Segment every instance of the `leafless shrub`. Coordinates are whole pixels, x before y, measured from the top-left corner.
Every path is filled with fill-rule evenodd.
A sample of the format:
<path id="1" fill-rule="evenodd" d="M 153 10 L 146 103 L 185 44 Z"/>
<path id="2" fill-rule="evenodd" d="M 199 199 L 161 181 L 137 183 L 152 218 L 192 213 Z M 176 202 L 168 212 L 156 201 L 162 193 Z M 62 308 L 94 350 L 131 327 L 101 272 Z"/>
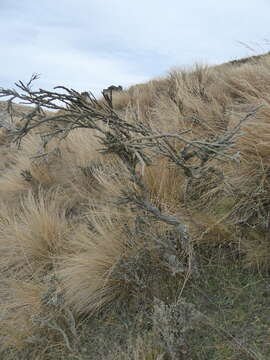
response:
<path id="1" fill-rule="evenodd" d="M 209 164 L 215 159 L 221 161 L 238 161 L 231 149 L 234 145 L 242 124 L 255 115 L 261 106 L 257 107 L 241 118 L 235 126 L 221 135 L 208 139 L 189 139 L 184 136 L 191 130 L 187 129 L 177 133 L 157 133 L 149 126 L 140 122 L 131 123 L 121 117 L 114 111 L 110 100 L 105 96 L 106 103 L 99 102 L 90 92 L 87 98 L 74 90 L 61 87 L 56 87 L 66 93 L 52 92 L 44 90 L 32 91 L 31 85 L 37 76 L 33 76 L 26 85 L 21 82 L 15 85 L 23 92 L 1 89 L 0 96 L 9 96 L 10 100 L 18 98 L 36 106 L 32 113 L 28 115 L 26 124 L 22 129 L 15 131 L 15 140 L 20 142 L 22 138 L 32 130 L 45 125 L 51 124 L 52 128 L 49 132 L 41 135 L 46 146 L 49 140 L 57 136 L 64 140 L 71 130 L 79 128 L 85 128 L 95 130 L 103 147 L 102 152 L 117 155 L 130 172 L 130 180 L 135 186 L 134 190 L 123 191 L 122 199 L 117 203 L 125 204 L 129 203 L 136 208 L 140 209 L 153 216 L 156 220 L 164 222 L 175 227 L 179 233 L 182 245 L 190 258 L 190 265 L 195 262 L 187 228 L 181 219 L 165 214 L 152 204 L 149 198 L 149 192 L 142 178 L 136 171 L 136 167 L 139 163 L 144 168 L 150 165 L 156 156 L 163 157 L 183 170 L 183 173 L 189 181 L 200 178 L 210 171 L 216 171 Z M 64 105 L 68 106 L 63 114 L 48 117 L 43 111 L 43 107 L 58 110 L 64 110 Z M 177 143 L 181 144 L 180 151 Z"/>
<path id="2" fill-rule="evenodd" d="M 32 112 L 23 117 L 22 126 L 10 129 L 10 137 L 22 148 L 33 132 L 40 135 L 43 150 L 31 159 L 20 159 L 20 168 L 15 177 L 13 171 L 9 175 L 9 180 L 23 192 L 33 191 L 31 210 L 25 207 L 22 215 L 2 226 L 1 245 L 8 254 L 8 241 L 13 238 L 13 229 L 16 224 L 16 234 L 32 267 L 32 272 L 25 270 L 28 276 L 46 271 L 46 267 L 52 267 L 56 273 L 63 292 L 64 305 L 60 312 L 66 320 L 55 317 L 48 311 L 48 315 L 37 311 L 38 317 L 34 319 L 35 326 L 49 329 L 60 337 L 65 346 L 72 352 L 77 345 L 71 342 L 72 333 L 76 339 L 74 318 L 63 311 L 71 308 L 78 314 L 92 314 L 114 301 L 118 297 L 142 292 L 151 301 L 158 293 L 153 291 L 154 275 L 161 269 L 165 279 L 191 276 L 195 277 L 201 275 L 191 231 L 192 221 L 188 221 L 188 206 L 208 204 L 212 194 L 220 194 L 224 188 L 217 189 L 216 182 L 226 183 L 227 179 L 222 168 L 224 164 L 239 164 L 239 154 L 234 145 L 241 143 L 241 129 L 249 119 L 254 118 L 261 112 L 262 106 L 257 103 L 233 122 L 230 128 L 226 119 L 215 119 L 216 114 L 220 114 L 224 106 L 214 99 L 207 87 L 214 80 L 198 68 L 190 82 L 184 77 L 180 80 L 185 83 L 186 98 L 181 99 L 180 85 L 171 89 L 169 104 L 173 103 L 175 114 L 182 116 L 181 127 L 172 126 L 170 131 L 161 131 L 149 121 L 141 121 L 138 110 L 133 117 L 123 116 L 113 108 L 112 100 L 105 93 L 103 101 L 97 100 L 90 92 L 86 94 L 59 86 L 54 91 L 32 90 L 32 83 L 36 78 L 35 74 L 26 85 L 20 81 L 17 85 L 18 90 L 0 89 L 0 96 L 9 98 L 9 109 L 12 117 L 12 100 L 16 98 L 27 104 L 35 105 Z M 69 166 L 63 168 L 72 179 L 69 185 L 65 184 L 67 193 L 72 189 L 85 201 L 91 197 L 91 202 L 86 212 L 81 215 L 85 222 L 83 226 L 76 226 L 77 233 L 68 234 L 68 246 L 66 246 L 66 230 L 69 226 L 69 217 L 50 206 L 39 204 L 38 189 L 44 185 L 56 184 L 49 165 L 52 156 Z M 191 305 L 181 300 L 178 304 L 166 305 L 158 299 L 155 308 L 154 323 L 166 352 L 175 359 L 188 354 L 185 336 L 200 317 Z M 148 175 L 154 167 L 161 163 L 167 171 L 164 175 L 168 178 L 171 174 L 181 174 L 183 188 L 183 206 L 159 203 Z M 52 303 L 62 298 L 54 289 L 51 293 L 47 288 L 48 296 L 37 294 L 37 302 L 49 309 Z M 17 247 L 13 246 L 14 255 L 7 267 L 22 267 L 27 268 Z M 199 109 L 212 116 L 210 125 L 201 117 Z M 110 162 L 101 164 L 95 156 L 99 151 L 99 159 L 109 156 Z M 85 154 L 80 147 L 80 140 L 87 144 Z M 53 114 L 47 114 L 45 108 L 59 111 Z M 30 330 L 29 342 L 39 341 L 32 336 Z M 27 222 L 31 223 L 32 232 L 28 234 Z M 164 236 L 154 232 L 160 226 Z M 151 100 L 152 90 L 149 84 L 149 98 L 146 103 Z M 71 322 L 71 330 L 66 330 L 66 322 Z M 236 181 L 229 184 L 230 189 L 237 186 Z M 240 96 L 242 89 L 233 90 Z M 210 232 L 207 228 L 200 237 Z M 162 87 L 162 97 L 166 93 Z M 238 207 L 234 211 L 239 215 Z M 180 81 L 177 77 L 172 81 Z M 210 114 L 210 106 L 214 109 Z M 179 321 L 182 326 L 179 331 Z"/>

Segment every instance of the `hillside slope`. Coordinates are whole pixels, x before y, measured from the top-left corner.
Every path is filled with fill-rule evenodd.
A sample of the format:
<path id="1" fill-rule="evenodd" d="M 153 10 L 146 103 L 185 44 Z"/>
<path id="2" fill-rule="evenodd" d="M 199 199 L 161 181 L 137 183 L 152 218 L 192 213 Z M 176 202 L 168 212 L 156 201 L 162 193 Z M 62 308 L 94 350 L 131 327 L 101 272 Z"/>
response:
<path id="1" fill-rule="evenodd" d="M 270 186 L 269 168 L 270 140 L 270 58 L 268 54 L 248 61 L 233 62 L 214 67 L 196 66 L 191 70 L 173 70 L 165 77 L 134 86 L 104 99 L 96 99 L 90 94 L 86 98 L 72 89 L 62 89 L 59 93 L 25 90 L 24 97 L 45 110 L 60 110 L 52 114 L 38 109 L 26 119 L 17 112 L 16 119 L 4 115 L 1 131 L 0 222 L 0 349 L 1 359 L 46 359 L 182 360 L 266 360 L 270 357 L 269 324 L 269 278 L 270 250 L 269 242 Z"/>

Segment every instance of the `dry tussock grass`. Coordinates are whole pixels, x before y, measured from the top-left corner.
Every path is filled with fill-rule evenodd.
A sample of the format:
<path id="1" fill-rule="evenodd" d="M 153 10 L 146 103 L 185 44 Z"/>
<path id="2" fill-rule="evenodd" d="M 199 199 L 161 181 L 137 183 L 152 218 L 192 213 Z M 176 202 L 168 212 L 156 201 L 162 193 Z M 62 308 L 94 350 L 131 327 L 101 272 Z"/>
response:
<path id="1" fill-rule="evenodd" d="M 185 193 L 184 195 L 185 184 L 186 180 L 179 168 L 173 164 L 171 164 L 166 160 L 161 160 L 157 159 L 152 166 L 147 167 L 144 169 L 140 164 L 138 167 L 138 171 L 141 175 L 143 179 L 149 190 L 150 197 L 154 203 L 165 211 L 174 212 L 183 204 Z"/>
<path id="2" fill-rule="evenodd" d="M 112 214 L 108 208 L 108 212 L 101 217 L 94 213 L 89 220 L 93 228 L 92 232 L 83 226 L 79 229 L 71 240 L 70 245 L 71 253 L 61 257 L 59 276 L 61 280 L 68 304 L 77 312 L 87 314 L 92 313 L 118 296 L 123 294 L 127 286 L 119 281 L 111 279 L 111 275 L 119 260 L 128 253 L 133 251 L 136 246 L 134 239 L 130 238 L 123 228 L 122 221 L 130 222 L 127 215 L 115 214 L 114 220 Z"/>
<path id="3" fill-rule="evenodd" d="M 3 206 L 1 216 L 2 222 L 1 226 L 0 241 L 1 252 L 3 256 L 1 263 L 1 267 L 9 273 L 14 272 L 16 276 L 23 278 L 26 276 L 34 276 L 45 271 L 54 265 L 56 257 L 64 251 L 70 227 L 65 217 L 65 201 L 60 194 L 54 192 L 47 194 L 40 191 L 35 195 L 30 192 L 21 201 L 19 205 L 8 216 Z"/>
<path id="4" fill-rule="evenodd" d="M 69 164 L 75 167 L 87 167 L 91 161 L 102 160 L 102 154 L 98 151 L 101 147 L 101 146 L 94 132 L 89 129 L 77 129 L 70 133 L 67 137 L 60 145 L 62 156 L 63 162 L 64 160 L 67 166 Z"/>
<path id="5" fill-rule="evenodd" d="M 42 150 L 40 137 L 30 133 L 22 142 L 20 151 L 14 149 L 13 144 L 7 149 L 9 158 L 12 165 L 1 174 L 0 181 L 0 189 L 1 197 L 8 199 L 12 197 L 12 194 L 19 196 L 23 193 L 37 186 L 48 186 L 53 185 L 58 182 L 55 176 L 56 169 L 59 165 L 55 158 L 55 155 L 51 155 L 46 158 L 35 158 Z"/>
<path id="6" fill-rule="evenodd" d="M 136 258 L 141 249 L 149 248 L 156 252 L 152 259 L 161 272 L 172 268 L 172 254 L 167 255 L 171 262 L 165 264 L 161 254 L 169 250 L 156 245 L 161 233 L 168 233 L 165 225 L 159 222 L 154 226 L 152 218 L 142 208 L 113 206 L 113 201 L 123 195 L 123 191 L 138 192 L 139 186 L 135 184 L 126 166 L 113 154 L 101 154 L 101 145 L 96 133 L 89 129 L 76 129 L 60 142 L 55 140 L 49 144 L 47 156 L 35 157 L 41 150 L 40 134 L 34 133 L 26 135 L 18 151 L 9 144 L 10 152 L 3 152 L 3 156 L 13 164 L 0 176 L 1 209 L 0 214 L 1 293 L 4 328 L 0 332 L 0 336 L 3 347 L 27 347 L 31 338 L 44 329 L 31 321 L 31 314 L 43 313 L 42 295 L 51 285 L 45 274 L 54 274 L 57 279 L 57 289 L 63 296 L 62 308 L 72 308 L 76 314 L 94 314 L 120 297 L 129 299 L 133 285 L 128 276 L 119 277 L 115 276 L 119 263 Z M 141 163 L 137 166 L 137 173 L 147 187 L 150 201 L 162 211 L 185 219 L 196 242 L 196 246 L 229 244 L 239 249 L 249 266 L 269 267 L 269 243 L 268 239 L 270 206 L 269 181 L 270 128 L 269 124 L 270 100 L 270 61 L 268 56 L 253 64 L 245 64 L 237 68 L 233 64 L 216 67 L 197 66 L 192 70 L 172 70 L 167 78 L 152 81 L 112 95 L 115 110 L 131 122 L 141 121 L 149 126 L 154 133 L 177 133 L 189 129 L 184 138 L 189 142 L 198 139 L 213 141 L 235 126 L 246 113 L 261 104 L 265 105 L 241 129 L 242 135 L 237 140 L 238 162 L 210 160 L 208 166 L 216 171 L 206 173 L 197 179 L 188 179 L 180 168 L 158 154 L 153 157 L 151 167 Z M 134 348 L 133 358 L 162 359 L 161 353 L 146 350 L 140 341 Z M 0 131 L 0 144 L 6 151 L 5 130 Z M 175 142 L 178 152 L 183 151 L 185 143 Z M 62 342 L 54 333 L 51 341 Z M 137 228 L 138 218 L 141 222 L 139 232 Z M 142 238 L 150 240 L 146 246 Z"/>

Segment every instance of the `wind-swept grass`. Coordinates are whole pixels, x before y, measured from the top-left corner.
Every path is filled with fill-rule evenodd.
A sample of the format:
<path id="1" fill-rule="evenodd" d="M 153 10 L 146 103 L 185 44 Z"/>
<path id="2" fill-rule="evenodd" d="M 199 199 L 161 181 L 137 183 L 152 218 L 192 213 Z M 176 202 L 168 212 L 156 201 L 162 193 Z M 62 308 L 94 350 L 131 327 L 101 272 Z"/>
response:
<path id="1" fill-rule="evenodd" d="M 0 95 L 18 96 L 23 100 L 29 99 L 38 105 L 36 110 L 26 118 L 16 115 L 0 129 L 0 267 L 1 271 L 0 298 L 0 352 L 3 359 L 86 359 L 90 357 L 98 359 L 221 359 L 266 360 L 269 354 L 266 344 L 269 328 L 264 316 L 268 309 L 262 297 L 267 297 L 267 273 L 270 264 L 269 231 L 270 198 L 269 194 L 270 116 L 270 57 L 264 56 L 239 64 L 234 62 L 215 67 L 197 66 L 189 70 L 173 69 L 166 77 L 135 86 L 121 92 L 113 93 L 112 104 L 105 99 L 83 98 L 75 90 L 61 89 L 62 93 L 31 93 L 31 89 L 19 83 L 20 94 L 10 90 L 0 89 Z M 55 95 L 67 108 L 58 107 L 51 100 Z M 42 112 L 39 105 L 59 111 L 52 114 Z"/>

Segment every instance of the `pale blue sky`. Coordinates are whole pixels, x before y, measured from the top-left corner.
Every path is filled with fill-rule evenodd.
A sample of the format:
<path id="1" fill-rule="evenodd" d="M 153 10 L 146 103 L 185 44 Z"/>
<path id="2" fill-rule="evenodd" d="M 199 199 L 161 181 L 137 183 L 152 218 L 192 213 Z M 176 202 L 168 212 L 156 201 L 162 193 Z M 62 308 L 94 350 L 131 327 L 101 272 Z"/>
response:
<path id="1" fill-rule="evenodd" d="M 41 73 L 41 77 L 35 86 L 49 89 L 57 85 L 64 85 L 80 91 L 91 90 L 96 94 L 111 84 L 127 86 L 145 81 L 158 76 L 163 76 L 173 67 L 189 66 L 196 62 L 216 64 L 236 58 L 258 54 L 270 50 L 270 30 L 269 26 L 270 0 L 228 0 L 224 1 L 208 0 L 190 0 L 186 1 L 176 0 L 87 0 L 0 0 L 0 29 L 1 33 L 0 48 L 0 87 L 12 87 L 15 81 L 19 80 L 27 81 L 33 72 Z M 253 50 L 241 45 L 240 42 L 248 44 Z"/>

